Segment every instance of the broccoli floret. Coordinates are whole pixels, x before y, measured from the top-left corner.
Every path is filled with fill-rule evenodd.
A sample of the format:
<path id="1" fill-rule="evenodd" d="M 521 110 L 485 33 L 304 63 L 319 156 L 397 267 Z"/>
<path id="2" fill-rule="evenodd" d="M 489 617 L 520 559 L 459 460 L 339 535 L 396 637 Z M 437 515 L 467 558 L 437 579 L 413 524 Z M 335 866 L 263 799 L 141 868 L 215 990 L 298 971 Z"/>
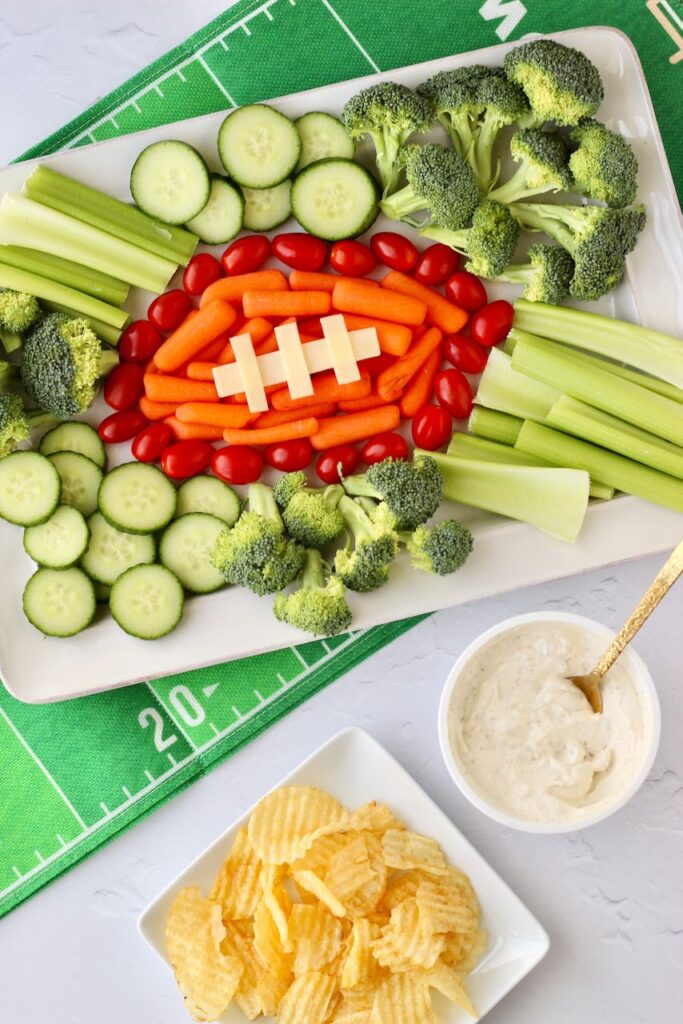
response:
<path id="1" fill-rule="evenodd" d="M 342 120 L 350 136 L 356 140 L 367 134 L 374 143 L 378 173 L 385 194 L 390 193 L 396 186 L 400 170 L 397 159 L 401 148 L 413 133 L 428 131 L 434 119 L 434 109 L 430 100 L 397 83 L 384 82 L 363 90 L 348 101 L 342 111 Z"/>
<path id="2" fill-rule="evenodd" d="M 603 201 L 610 207 L 623 208 L 634 202 L 636 196 L 638 163 L 629 143 L 621 136 L 611 131 L 597 121 L 589 119 L 574 128 L 570 139 L 579 146 L 570 156 L 569 163 L 575 182 L 574 190 Z"/>
<path id="3" fill-rule="evenodd" d="M 524 90 L 530 104 L 535 126 L 547 121 L 553 121 L 559 125 L 576 125 L 582 118 L 590 117 L 595 113 L 603 99 L 604 91 L 599 71 L 584 54 L 576 49 L 564 46 L 551 39 L 539 39 L 522 44 L 510 51 L 505 57 L 504 66 L 507 76 Z"/>
<path id="4" fill-rule="evenodd" d="M 493 76 L 504 78 L 505 74 L 502 68 L 491 68 L 481 65 L 475 65 L 439 72 L 417 88 L 417 93 L 429 99 L 434 105 L 436 116 L 448 133 L 454 149 L 462 158 L 468 158 L 472 149 L 478 117 L 482 110 L 481 101 L 477 94 L 477 84 L 481 79 Z"/>
<path id="5" fill-rule="evenodd" d="M 8 330 L 0 325 L 0 341 L 5 352 L 8 355 L 20 349 L 23 344 L 23 337 L 20 333 Z"/>
<path id="6" fill-rule="evenodd" d="M 351 625 L 352 615 L 345 596 L 345 587 L 338 577 L 328 572 L 319 551 L 315 549 L 308 549 L 303 571 L 300 578 L 301 586 L 291 594 L 278 594 L 275 599 L 274 610 L 276 618 L 300 629 L 315 635 L 326 636 L 335 635 L 348 629 Z"/>
<path id="7" fill-rule="evenodd" d="M 505 78 L 489 75 L 480 80 L 477 85 L 477 96 L 482 111 L 474 137 L 474 143 L 469 159 L 483 193 L 488 192 L 498 175 L 498 167 L 494 172 L 493 157 L 494 146 L 502 128 L 523 119 L 529 112 L 529 104 L 523 91 L 519 86 Z"/>
<path id="8" fill-rule="evenodd" d="M 455 152 L 438 145 L 428 144 L 423 146 L 408 146 L 404 152 L 403 158 L 407 180 L 406 186 L 382 201 L 380 205 L 382 210 L 388 217 L 418 226 L 420 222 L 410 215 L 418 211 L 428 211 L 428 222 L 456 230 L 468 224 L 480 198 L 476 178 L 469 164 Z"/>
<path id="9" fill-rule="evenodd" d="M 642 206 L 621 210 L 595 206 L 567 206 L 547 204 L 515 204 L 510 208 L 520 224 L 530 230 L 544 231 L 569 252 L 576 264 L 569 293 L 575 298 L 585 300 L 597 299 L 617 284 L 623 276 L 625 255 L 635 247 L 638 235 L 645 223 L 645 212 Z"/>
<path id="10" fill-rule="evenodd" d="M 340 485 L 331 485 L 325 488 L 311 488 L 304 473 L 299 471 L 282 476 L 273 489 L 275 499 L 282 511 L 282 516 L 287 530 L 293 538 L 307 547 L 322 548 L 339 536 L 344 526 L 343 518 L 337 507 L 344 490 Z"/>
<path id="11" fill-rule="evenodd" d="M 335 558 L 335 571 L 342 582 L 348 589 L 359 592 L 368 592 L 383 586 L 389 578 L 389 567 L 398 550 L 398 536 L 395 531 L 393 518 L 384 504 L 380 504 L 372 517 L 351 498 L 343 496 L 339 505 L 349 537 L 349 543 L 337 551 Z"/>
<path id="12" fill-rule="evenodd" d="M 558 305 L 569 296 L 571 284 L 575 268 L 574 262 L 570 254 L 563 247 L 538 243 L 528 248 L 528 263 L 508 266 L 505 271 L 495 276 L 495 279 L 503 282 L 525 284 L 523 295 L 526 300 Z"/>
<path id="13" fill-rule="evenodd" d="M 472 227 L 457 231 L 451 231 L 438 227 L 426 227 L 419 233 L 444 244 L 469 256 L 467 268 L 471 273 L 486 277 L 494 277 L 503 272 L 512 260 L 517 243 L 519 232 L 518 224 L 508 208 L 496 202 L 488 200 L 480 204 L 472 217 Z"/>
<path id="14" fill-rule="evenodd" d="M 561 135 L 539 129 L 521 129 L 513 135 L 510 144 L 510 154 L 518 165 L 517 170 L 509 180 L 489 193 L 489 198 L 502 203 L 514 203 L 526 197 L 553 191 L 572 191 L 574 183 L 569 167 L 569 150 Z"/>
<path id="15" fill-rule="evenodd" d="M 34 426 L 54 422 L 54 417 L 39 411 L 29 413 L 25 411 L 21 397 L 10 393 L 1 393 L 0 398 L 0 459 L 14 451 L 20 443 L 29 439 L 31 430 Z"/>
<path id="16" fill-rule="evenodd" d="M 441 475 L 435 461 L 427 456 L 421 456 L 410 462 L 390 457 L 370 466 L 365 474 L 346 477 L 342 483 L 348 495 L 373 498 L 384 504 L 392 518 L 394 527 L 399 530 L 412 530 L 428 520 L 434 513 L 441 502 L 443 486 Z"/>
<path id="17" fill-rule="evenodd" d="M 469 529 L 457 520 L 446 520 L 432 527 L 421 525 L 407 538 L 407 548 L 410 554 L 413 567 L 428 573 L 444 576 L 453 573 L 464 564 L 472 550 L 473 538 Z"/>
<path id="18" fill-rule="evenodd" d="M 259 595 L 280 591 L 295 579 L 301 571 L 304 560 L 304 550 L 302 546 L 287 537 L 281 517 L 271 489 L 265 485 L 256 483 L 250 486 L 248 494 L 248 508 L 242 513 L 233 527 L 224 529 L 218 537 L 211 556 L 212 563 L 224 576 L 229 583 L 246 587 Z"/>
<path id="19" fill-rule="evenodd" d="M 22 380 L 31 399 L 43 409 L 52 413 L 59 419 L 67 419 L 84 411 L 90 406 L 95 396 L 97 381 L 118 363 L 118 356 L 114 350 L 103 351 L 99 340 L 85 319 L 75 319 L 61 313 L 53 313 L 43 319 L 26 338 L 21 369 Z"/>
<path id="20" fill-rule="evenodd" d="M 34 325 L 39 319 L 41 315 L 41 309 L 35 297 L 29 294 L 11 290 L 7 290 L 0 293 L 0 326 L 13 333 L 23 333 Z"/>

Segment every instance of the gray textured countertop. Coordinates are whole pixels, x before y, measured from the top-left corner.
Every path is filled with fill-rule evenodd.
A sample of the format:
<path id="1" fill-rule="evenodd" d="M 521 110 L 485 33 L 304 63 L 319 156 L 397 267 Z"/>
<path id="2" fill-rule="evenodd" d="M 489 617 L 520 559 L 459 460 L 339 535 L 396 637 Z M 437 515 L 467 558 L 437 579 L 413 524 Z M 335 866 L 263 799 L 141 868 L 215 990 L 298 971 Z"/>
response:
<path id="1" fill-rule="evenodd" d="M 349 723 L 364 727 L 393 752 L 545 925 L 553 943 L 547 958 L 488 1018 L 492 1024 L 680 1024 L 683 998 L 683 844 L 683 587 L 678 586 L 643 632 L 636 646 L 650 668 L 661 696 L 663 724 L 661 748 L 647 783 L 627 807 L 602 825 L 562 837 L 533 836 L 502 828 L 481 815 L 454 789 L 440 758 L 436 733 L 436 713 L 441 686 L 454 659 L 466 643 L 499 619 L 533 609 L 561 609 L 591 616 L 609 626 L 618 626 L 658 568 L 662 558 L 652 557 L 494 598 L 437 614 L 327 688 L 181 795 L 29 900 L 0 922 L 0 1018 L 10 1024 L 184 1024 L 188 1019 L 168 974 L 136 934 L 135 919 L 148 900 L 239 814 L 321 742 Z M 0 9 L 0 45 L 3 103 L 0 161 L 7 161 L 196 29 L 227 5 L 211 0 L 195 5 L 169 0 L 162 7 L 147 0 L 71 0 L 65 5 L 52 0 L 4 0 Z"/>

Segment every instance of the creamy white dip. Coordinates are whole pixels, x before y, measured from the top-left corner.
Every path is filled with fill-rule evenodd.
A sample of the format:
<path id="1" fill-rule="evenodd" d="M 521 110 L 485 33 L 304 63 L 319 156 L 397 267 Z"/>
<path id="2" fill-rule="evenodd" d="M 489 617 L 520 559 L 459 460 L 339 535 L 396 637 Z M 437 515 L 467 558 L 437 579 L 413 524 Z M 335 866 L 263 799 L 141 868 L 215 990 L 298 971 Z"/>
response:
<path id="1" fill-rule="evenodd" d="M 582 693 L 565 678 L 569 675 L 589 672 L 605 649 L 605 641 L 577 625 L 553 621 L 521 624 L 495 637 L 478 650 L 464 668 L 454 688 L 448 718 L 449 739 L 457 764 L 473 788 L 489 803 L 511 816 L 537 823 L 579 822 L 593 817 L 619 799 L 632 782 L 647 752 L 652 730 L 650 708 L 625 658 L 619 659 L 602 683 L 603 713 L 595 716 Z"/>

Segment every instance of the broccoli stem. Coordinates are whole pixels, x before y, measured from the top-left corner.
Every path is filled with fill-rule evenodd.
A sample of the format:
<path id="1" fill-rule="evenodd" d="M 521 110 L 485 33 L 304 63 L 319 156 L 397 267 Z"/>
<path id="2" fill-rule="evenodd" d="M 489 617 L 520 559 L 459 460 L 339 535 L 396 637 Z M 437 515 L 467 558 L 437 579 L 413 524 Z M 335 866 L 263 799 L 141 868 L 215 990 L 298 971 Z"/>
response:
<path id="1" fill-rule="evenodd" d="M 373 136 L 376 152 L 376 162 L 383 187 L 383 193 L 386 197 L 395 190 L 401 170 L 396 165 L 399 149 L 399 145 L 390 133 L 385 131 L 380 135 L 376 134 Z"/>
<path id="2" fill-rule="evenodd" d="M 527 162 L 523 161 L 515 172 L 512 177 L 489 193 L 488 198 L 507 205 L 515 203 L 524 198 L 545 193 L 550 190 L 550 186 L 531 187 L 526 184 L 530 168 Z"/>
<path id="3" fill-rule="evenodd" d="M 1 341 L 6 354 L 10 354 L 15 351 L 21 348 L 23 341 L 22 335 L 17 332 L 7 330 L 6 328 L 0 327 L 0 341 Z"/>
<path id="4" fill-rule="evenodd" d="M 355 545 L 365 537 L 371 537 L 373 532 L 372 523 L 369 517 L 363 508 L 350 497 L 346 496 L 341 498 L 338 506 L 344 518 L 346 528 L 352 535 Z"/>
<path id="5" fill-rule="evenodd" d="M 248 493 L 248 503 L 249 511 L 255 512 L 279 525 L 279 526 L 284 531 L 284 525 L 276 502 L 271 488 L 266 485 L 258 483 L 255 483 L 250 486 Z"/>
<path id="6" fill-rule="evenodd" d="M 396 220 L 401 220 L 413 226 L 419 226 L 419 221 L 408 215 L 426 208 L 426 202 L 423 198 L 416 194 L 412 186 L 408 184 L 396 192 L 383 198 L 380 204 L 383 213 L 390 218 Z"/>
<path id="7" fill-rule="evenodd" d="M 515 204 L 510 210 L 523 227 L 529 230 L 535 230 L 545 232 L 573 255 L 576 245 L 576 237 L 575 232 L 581 231 L 584 226 L 587 214 L 581 212 L 593 208 L 583 207 L 576 211 L 567 206 L 544 204 Z"/>
<path id="8" fill-rule="evenodd" d="M 500 126 L 497 119 L 485 116 L 474 140 L 474 144 L 467 158 L 477 178 L 481 191 L 487 193 L 494 183 L 494 179 L 493 166 L 493 149 L 500 130 Z"/>
<path id="9" fill-rule="evenodd" d="M 535 267 L 528 262 L 523 264 L 510 264 L 502 274 L 496 275 L 496 280 L 507 283 L 524 284 L 526 285 L 532 283 L 539 272 L 539 268 Z"/>
<path id="10" fill-rule="evenodd" d="M 420 235 L 442 243 L 453 249 L 463 253 L 467 253 L 467 246 L 469 237 L 470 229 L 466 228 L 465 229 L 453 230 L 436 226 L 428 225 L 420 230 Z"/>
<path id="11" fill-rule="evenodd" d="M 115 349 L 107 348 L 103 348 L 101 353 L 100 362 L 100 367 L 99 376 L 104 377 L 119 364 L 119 357 L 117 352 Z"/>
<path id="12" fill-rule="evenodd" d="M 312 548 L 306 548 L 306 558 L 301 576 L 302 589 L 312 589 L 325 586 L 326 581 L 325 574 L 325 566 L 319 550 Z"/>
<path id="13" fill-rule="evenodd" d="M 472 128 L 469 115 L 465 114 L 454 116 L 445 113 L 438 116 L 439 121 L 448 133 L 452 146 L 459 155 L 465 159 L 468 159 L 473 143 Z"/>
<path id="14" fill-rule="evenodd" d="M 366 474 L 356 474 L 344 478 L 343 488 L 347 494 L 356 497 L 360 497 L 371 498 L 380 501 L 384 498 L 371 484 L 368 480 Z"/>
<path id="15" fill-rule="evenodd" d="M 55 424 L 61 421 L 51 413 L 40 410 L 26 412 L 28 422 L 31 429 L 41 426 Z"/>

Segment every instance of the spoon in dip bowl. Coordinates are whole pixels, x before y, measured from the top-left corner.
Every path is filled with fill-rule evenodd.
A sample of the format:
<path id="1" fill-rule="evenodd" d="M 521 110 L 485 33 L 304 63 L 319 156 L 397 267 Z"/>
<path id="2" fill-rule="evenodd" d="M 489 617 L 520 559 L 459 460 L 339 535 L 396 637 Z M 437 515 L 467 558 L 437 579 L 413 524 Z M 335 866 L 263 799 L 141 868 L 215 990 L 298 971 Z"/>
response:
<path id="1" fill-rule="evenodd" d="M 644 594 L 629 618 L 607 649 L 591 673 L 567 677 L 585 696 L 596 714 L 602 713 L 603 707 L 600 685 L 605 675 L 683 571 L 683 540 L 681 540 Z"/>

